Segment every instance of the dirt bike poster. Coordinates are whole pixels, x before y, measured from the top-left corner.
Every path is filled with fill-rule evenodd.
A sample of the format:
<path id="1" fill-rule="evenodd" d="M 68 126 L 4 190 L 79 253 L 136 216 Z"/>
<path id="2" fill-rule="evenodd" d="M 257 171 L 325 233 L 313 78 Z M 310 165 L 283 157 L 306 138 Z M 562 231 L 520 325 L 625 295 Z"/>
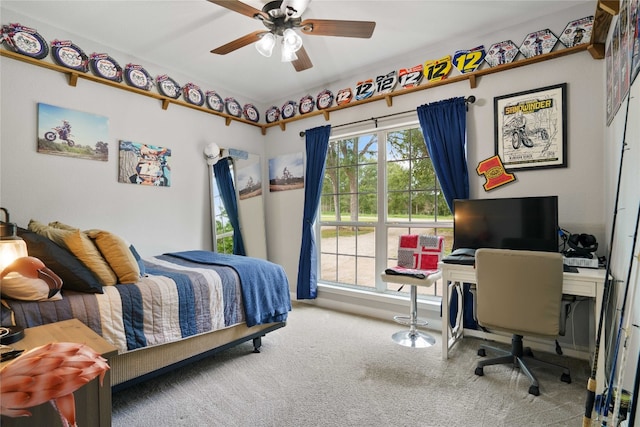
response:
<path id="1" fill-rule="evenodd" d="M 238 189 L 240 201 L 262 195 L 262 169 L 258 156 L 254 156 L 258 159 L 244 160 L 238 160 L 236 164 L 237 165 L 236 184 Z"/>
<path id="2" fill-rule="evenodd" d="M 39 153 L 93 160 L 108 161 L 108 118 L 103 116 L 42 103 L 38 103 L 38 116 L 37 149 Z"/>
<path id="3" fill-rule="evenodd" d="M 505 170 L 529 170 L 534 169 L 567 167 L 566 83 L 507 95 L 494 97 L 495 154 L 501 157 Z"/>
<path id="4" fill-rule="evenodd" d="M 286 154 L 269 159 L 269 186 L 270 192 L 294 190 L 304 188 L 304 165 L 302 152 Z"/>
<path id="5" fill-rule="evenodd" d="M 143 144 L 129 141 L 121 140 L 119 143 L 119 164 L 118 181 L 122 183 L 126 183 L 150 186 L 171 187 L 171 170 L 170 165 L 171 149 L 147 144 Z"/>

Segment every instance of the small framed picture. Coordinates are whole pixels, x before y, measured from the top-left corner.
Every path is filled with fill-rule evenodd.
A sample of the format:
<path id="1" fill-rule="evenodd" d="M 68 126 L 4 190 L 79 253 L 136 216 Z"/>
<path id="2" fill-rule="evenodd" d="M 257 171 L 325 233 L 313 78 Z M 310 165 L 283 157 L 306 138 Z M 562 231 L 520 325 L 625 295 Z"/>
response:
<path id="1" fill-rule="evenodd" d="M 567 167 L 566 83 L 497 97 L 494 97 L 495 154 L 499 155 L 506 170 L 529 170 L 534 169 Z"/>

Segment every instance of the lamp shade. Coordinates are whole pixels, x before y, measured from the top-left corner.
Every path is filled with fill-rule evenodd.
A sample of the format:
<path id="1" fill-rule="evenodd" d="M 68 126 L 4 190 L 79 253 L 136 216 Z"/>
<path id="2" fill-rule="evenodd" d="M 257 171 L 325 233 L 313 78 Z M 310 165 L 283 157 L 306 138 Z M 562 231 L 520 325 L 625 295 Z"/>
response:
<path id="1" fill-rule="evenodd" d="M 275 46 L 276 38 L 274 34 L 269 32 L 263 35 L 261 39 L 255 44 L 256 48 L 260 54 L 266 57 L 270 57 L 272 53 L 274 46 Z"/>
<path id="2" fill-rule="evenodd" d="M 281 61 L 284 62 L 290 62 L 295 60 L 298 59 L 298 58 L 294 50 L 293 50 L 286 44 L 285 44 L 283 40 L 281 55 Z"/>
<path id="3" fill-rule="evenodd" d="M 27 256 L 28 254 L 26 243 L 21 238 L 16 235 L 16 225 L 10 222 L 8 211 L 4 208 L 0 208 L 5 215 L 6 222 L 0 222 L 0 273 L 10 264 L 18 258 Z"/>
<path id="4" fill-rule="evenodd" d="M 297 51 L 301 48 L 303 43 L 301 38 L 293 29 L 289 28 L 283 31 L 283 48 L 286 48 L 293 52 Z"/>
<path id="5" fill-rule="evenodd" d="M 221 149 L 217 144 L 212 142 L 205 146 L 204 151 L 204 155 L 209 166 L 215 165 L 221 156 Z"/>

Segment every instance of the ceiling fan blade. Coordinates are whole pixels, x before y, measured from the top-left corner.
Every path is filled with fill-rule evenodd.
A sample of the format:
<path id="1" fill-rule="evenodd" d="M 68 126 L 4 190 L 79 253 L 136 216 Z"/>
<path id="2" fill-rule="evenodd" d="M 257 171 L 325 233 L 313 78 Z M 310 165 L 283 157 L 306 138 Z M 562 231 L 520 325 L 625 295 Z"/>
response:
<path id="1" fill-rule="evenodd" d="M 268 33 L 269 31 L 259 30 L 239 38 L 230 42 L 211 51 L 211 53 L 222 55 L 225 55 L 243 47 L 259 40 L 262 34 Z"/>
<path id="2" fill-rule="evenodd" d="M 303 45 L 296 53 L 297 59 L 291 62 L 297 72 L 303 71 L 313 67 L 313 65 Z"/>
<path id="3" fill-rule="evenodd" d="M 257 14 L 266 19 L 270 19 L 268 15 L 260 10 L 256 9 L 253 7 L 237 0 L 207 0 L 210 2 L 218 5 L 235 12 L 242 14 L 251 18 L 255 18 Z"/>
<path id="4" fill-rule="evenodd" d="M 310 19 L 301 21 L 300 28 L 303 33 L 309 35 L 334 36 L 363 38 L 370 38 L 372 35 L 377 23 L 370 21 L 356 21 L 334 20 Z"/>

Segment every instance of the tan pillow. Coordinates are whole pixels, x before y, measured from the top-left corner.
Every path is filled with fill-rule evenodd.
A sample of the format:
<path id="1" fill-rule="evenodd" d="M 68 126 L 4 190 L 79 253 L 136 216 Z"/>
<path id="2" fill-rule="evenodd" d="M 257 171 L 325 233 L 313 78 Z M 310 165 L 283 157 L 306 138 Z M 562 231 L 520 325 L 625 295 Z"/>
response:
<path id="1" fill-rule="evenodd" d="M 140 277 L 140 270 L 137 262 L 134 256 L 125 240 L 114 234 L 106 231 L 93 229 L 83 232 L 92 239 L 111 268 L 117 275 L 119 283 L 136 283 Z"/>
<path id="2" fill-rule="evenodd" d="M 70 231 L 62 229 L 52 227 L 48 225 L 44 224 L 32 219 L 28 225 L 28 229 L 38 234 L 51 240 L 60 246 L 67 248 L 64 239 L 68 236 Z"/>
<path id="3" fill-rule="evenodd" d="M 104 286 L 114 285 L 118 282 L 118 278 L 107 262 L 103 257 L 97 247 L 88 236 L 79 230 L 71 231 L 65 230 L 68 235 L 64 238 L 64 242 L 67 248 L 95 274 Z"/>
<path id="4" fill-rule="evenodd" d="M 73 231 L 78 229 L 77 227 L 73 227 L 69 225 L 60 222 L 58 221 L 54 221 L 56 222 L 51 222 L 50 221 L 49 226 L 58 229 Z"/>

